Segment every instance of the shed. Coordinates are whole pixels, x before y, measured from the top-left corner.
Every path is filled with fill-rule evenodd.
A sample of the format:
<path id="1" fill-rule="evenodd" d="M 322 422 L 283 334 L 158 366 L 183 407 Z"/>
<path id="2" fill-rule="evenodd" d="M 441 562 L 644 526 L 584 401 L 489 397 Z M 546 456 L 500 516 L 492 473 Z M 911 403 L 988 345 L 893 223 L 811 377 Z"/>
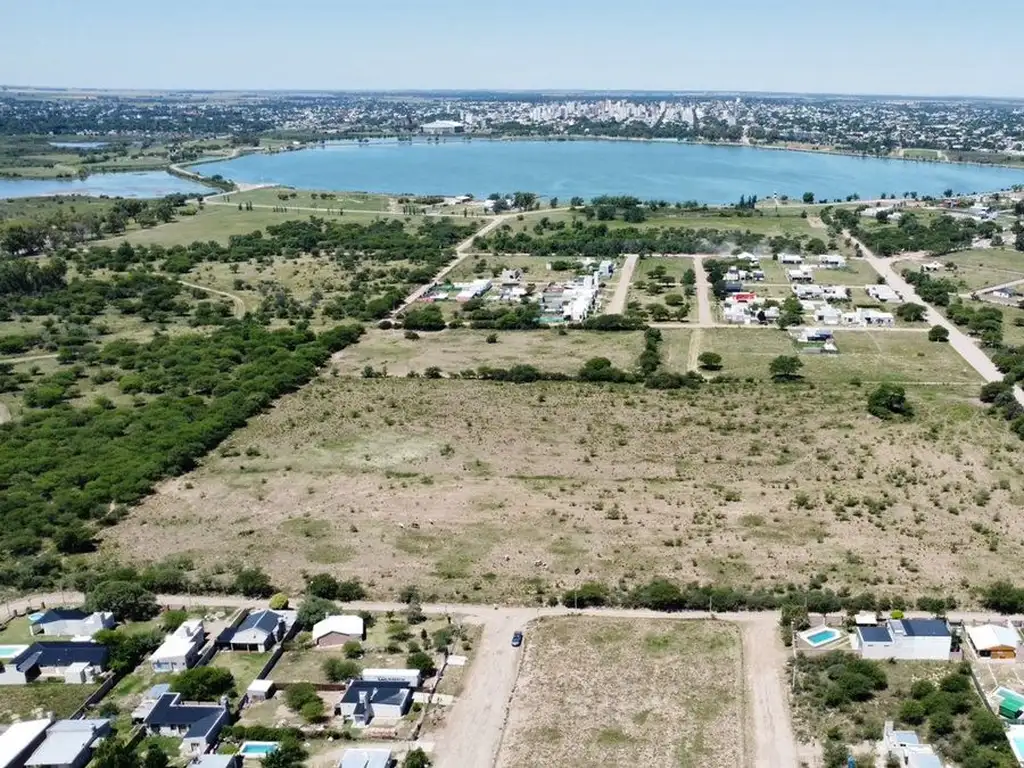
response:
<path id="1" fill-rule="evenodd" d="M 392 752 L 388 749 L 348 749 L 344 753 L 337 768 L 390 768 Z"/>
<path id="2" fill-rule="evenodd" d="M 355 615 L 333 615 L 325 618 L 314 625 L 312 631 L 312 639 L 317 646 L 324 647 L 341 645 L 350 641 L 361 641 L 364 637 L 364 622 L 361 616 Z"/>
<path id="3" fill-rule="evenodd" d="M 1015 692 L 1006 690 L 1003 694 L 999 702 L 998 712 L 999 716 L 1005 719 L 1013 721 L 1018 721 L 1024 713 L 1024 696 Z"/>
<path id="4" fill-rule="evenodd" d="M 1016 630 L 1010 626 L 997 624 L 986 624 L 966 627 L 966 632 L 971 644 L 980 656 L 997 659 L 1015 659 L 1020 645 L 1020 637 Z"/>
<path id="5" fill-rule="evenodd" d="M 264 679 L 256 679 L 250 684 L 246 690 L 246 696 L 251 701 L 263 701 L 272 697 L 276 686 L 272 680 Z"/>

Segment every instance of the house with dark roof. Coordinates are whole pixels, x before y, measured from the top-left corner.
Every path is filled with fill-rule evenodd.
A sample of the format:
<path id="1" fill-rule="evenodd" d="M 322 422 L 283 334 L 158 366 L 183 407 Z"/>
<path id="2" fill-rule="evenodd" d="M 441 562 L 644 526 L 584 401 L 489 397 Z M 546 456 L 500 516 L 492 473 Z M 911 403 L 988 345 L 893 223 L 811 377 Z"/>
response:
<path id="1" fill-rule="evenodd" d="M 61 678 L 68 684 L 91 683 L 97 674 L 105 669 L 109 655 L 108 649 L 103 645 L 91 642 L 44 642 L 26 646 L 15 656 L 0 663 L 0 685 L 23 685 L 40 678 Z"/>
<path id="2" fill-rule="evenodd" d="M 265 652 L 276 644 L 286 638 L 291 626 L 287 621 L 287 617 L 280 612 L 269 610 L 262 610 L 249 614 L 236 628 L 224 630 L 218 638 L 217 645 L 236 651 Z"/>
<path id="3" fill-rule="evenodd" d="M 204 703 L 181 703 L 179 693 L 167 692 L 160 696 L 152 708 L 144 717 L 143 724 L 151 734 L 161 736 L 174 736 L 182 739 L 181 752 L 186 755 L 202 755 L 216 744 L 220 732 L 229 720 L 227 701 L 225 697 L 220 704 Z"/>
<path id="4" fill-rule="evenodd" d="M 413 690 L 407 683 L 387 681 L 353 680 L 335 706 L 335 715 L 351 720 L 356 726 L 368 726 L 374 719 L 397 720 L 407 714 L 412 704 Z"/>
<path id="5" fill-rule="evenodd" d="M 852 639 L 853 648 L 864 658 L 880 660 L 891 659 L 949 661 L 952 645 L 952 637 L 946 622 L 940 619 L 893 619 L 877 626 L 857 626 Z"/>
<path id="6" fill-rule="evenodd" d="M 97 612 L 89 613 L 83 610 L 74 608 L 54 608 L 31 614 L 28 617 L 30 631 L 32 635 L 79 637 L 92 637 L 96 632 L 116 627 L 116 620 L 111 612 Z"/>

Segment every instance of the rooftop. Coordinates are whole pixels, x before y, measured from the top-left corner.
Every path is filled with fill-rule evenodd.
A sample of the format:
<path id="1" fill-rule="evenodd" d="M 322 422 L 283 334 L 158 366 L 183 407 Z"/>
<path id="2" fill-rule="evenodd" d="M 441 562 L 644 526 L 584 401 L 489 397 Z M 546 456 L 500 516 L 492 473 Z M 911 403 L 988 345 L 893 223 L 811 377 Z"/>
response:
<path id="1" fill-rule="evenodd" d="M 891 643 L 893 639 L 887 627 L 862 626 L 857 628 L 857 632 L 864 642 L 875 643 Z"/>
<path id="2" fill-rule="evenodd" d="M 84 663 L 101 667 L 105 665 L 109 655 L 109 651 L 105 646 L 91 642 L 46 642 L 31 644 L 13 660 L 20 671 L 24 671 L 34 665 L 42 667 L 66 667 L 76 663 Z"/>
<path id="3" fill-rule="evenodd" d="M 348 749 L 344 753 L 338 768 L 388 768 L 391 758 L 391 751 L 387 749 Z"/>
<path id="4" fill-rule="evenodd" d="M 333 615 L 325 618 L 315 624 L 312 630 L 312 637 L 314 642 L 327 635 L 333 633 L 347 635 L 362 636 L 364 629 L 364 620 L 358 615 Z"/>
<path id="5" fill-rule="evenodd" d="M 219 704 L 183 704 L 179 702 L 180 693 L 166 693 L 161 696 L 145 719 L 145 724 L 157 727 L 188 727 L 185 737 L 204 736 L 210 732 L 221 717 L 226 716 L 226 709 Z"/>
<path id="6" fill-rule="evenodd" d="M 39 740 L 51 723 L 50 719 L 40 719 L 15 723 L 0 735 L 0 768 L 5 768 L 19 764 L 26 751 Z"/>
<path id="7" fill-rule="evenodd" d="M 358 704 L 360 693 L 368 693 L 370 704 L 380 704 L 401 705 L 411 693 L 411 689 L 406 683 L 389 681 L 353 680 L 339 701 L 350 704 Z"/>
<path id="8" fill-rule="evenodd" d="M 264 610 L 253 613 L 250 613 L 239 625 L 235 631 L 237 633 L 252 630 L 263 632 L 269 634 L 275 631 L 281 619 L 277 614 L 269 610 Z"/>
<path id="9" fill-rule="evenodd" d="M 913 636 L 950 637 L 950 632 L 948 626 L 944 620 L 936 619 L 903 619 L 900 623 L 908 636 Z"/>
<path id="10" fill-rule="evenodd" d="M 101 738 L 110 732 L 110 719 L 87 719 L 85 720 L 64 720 L 54 723 L 50 728 L 42 744 L 38 747 L 25 764 L 27 767 L 38 766 L 69 765 L 74 764 L 83 751 L 90 747 L 96 739 Z"/>

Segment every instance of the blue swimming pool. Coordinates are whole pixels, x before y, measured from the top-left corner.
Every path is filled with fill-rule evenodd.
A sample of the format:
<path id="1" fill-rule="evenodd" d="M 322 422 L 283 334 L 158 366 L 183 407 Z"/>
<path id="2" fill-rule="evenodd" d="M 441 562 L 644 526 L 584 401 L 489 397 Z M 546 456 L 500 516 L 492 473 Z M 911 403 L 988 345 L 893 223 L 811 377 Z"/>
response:
<path id="1" fill-rule="evenodd" d="M 254 742 L 245 742 L 241 745 L 238 754 L 248 758 L 262 759 L 279 748 L 279 742 Z"/>
<path id="2" fill-rule="evenodd" d="M 27 646 L 25 645 L 0 645 L 0 660 L 4 660 L 14 658 L 24 650 Z"/>
<path id="3" fill-rule="evenodd" d="M 832 642 L 842 636 L 842 632 L 837 629 L 829 627 L 814 628 L 801 633 L 800 636 L 808 645 L 815 648 Z"/>

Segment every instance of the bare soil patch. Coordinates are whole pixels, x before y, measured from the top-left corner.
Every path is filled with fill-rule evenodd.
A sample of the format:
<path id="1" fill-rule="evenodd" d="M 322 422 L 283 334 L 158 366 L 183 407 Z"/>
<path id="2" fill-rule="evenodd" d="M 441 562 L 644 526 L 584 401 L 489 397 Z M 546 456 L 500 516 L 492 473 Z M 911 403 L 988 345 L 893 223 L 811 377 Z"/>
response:
<path id="1" fill-rule="evenodd" d="M 499 768 L 529 768 L 542 765 L 650 766 L 654 768 L 713 768 L 748 764 L 743 735 L 742 661 L 738 628 L 731 624 L 714 622 L 617 620 L 585 616 L 538 620 L 527 629 L 528 643 L 498 761 Z"/>

